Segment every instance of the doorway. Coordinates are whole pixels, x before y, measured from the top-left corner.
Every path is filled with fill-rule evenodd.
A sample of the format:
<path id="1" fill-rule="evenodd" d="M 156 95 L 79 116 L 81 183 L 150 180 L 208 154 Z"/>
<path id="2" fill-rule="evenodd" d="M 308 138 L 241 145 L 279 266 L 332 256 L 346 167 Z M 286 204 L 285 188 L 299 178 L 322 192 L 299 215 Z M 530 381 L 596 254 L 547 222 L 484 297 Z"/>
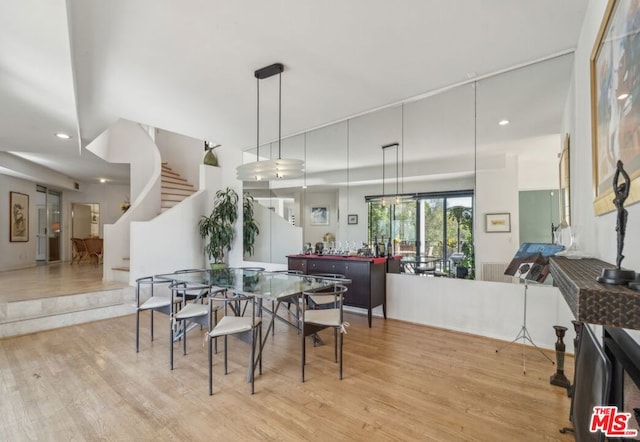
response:
<path id="1" fill-rule="evenodd" d="M 73 203 L 71 215 L 72 223 L 72 238 L 87 238 L 91 237 L 96 238 L 100 237 L 100 211 L 99 204 L 95 203 Z"/>
<path id="2" fill-rule="evenodd" d="M 47 188 L 43 186 L 37 186 L 36 202 L 38 217 L 38 229 L 36 245 L 36 260 L 49 262 L 61 260 L 61 234 L 62 230 L 61 219 L 61 202 L 62 196 L 61 192 Z"/>

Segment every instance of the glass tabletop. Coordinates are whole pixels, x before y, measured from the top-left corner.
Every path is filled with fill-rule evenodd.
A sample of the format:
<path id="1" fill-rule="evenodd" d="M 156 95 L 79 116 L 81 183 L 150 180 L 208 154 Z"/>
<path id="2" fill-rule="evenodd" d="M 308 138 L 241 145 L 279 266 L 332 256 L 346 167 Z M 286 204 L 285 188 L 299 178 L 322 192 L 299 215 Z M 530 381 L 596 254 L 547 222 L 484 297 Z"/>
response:
<path id="1" fill-rule="evenodd" d="M 228 289 L 237 293 L 249 295 L 276 300 L 290 297 L 305 291 L 314 291 L 337 284 L 350 284 L 352 280 L 345 278 L 331 278 L 263 271 L 258 271 L 254 269 L 230 268 L 211 270 L 199 270 L 177 273 L 172 273 L 156 275 L 157 278 L 180 282 L 201 284 Z"/>

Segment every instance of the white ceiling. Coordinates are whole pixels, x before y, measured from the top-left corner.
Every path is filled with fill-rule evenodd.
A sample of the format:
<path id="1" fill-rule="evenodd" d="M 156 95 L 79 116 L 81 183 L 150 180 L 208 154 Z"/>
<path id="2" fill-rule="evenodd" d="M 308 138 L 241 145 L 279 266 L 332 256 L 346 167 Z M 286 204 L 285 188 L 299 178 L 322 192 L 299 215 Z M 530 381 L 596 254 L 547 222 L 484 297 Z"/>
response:
<path id="1" fill-rule="evenodd" d="M 468 80 L 569 50 L 576 46 L 587 0 L 480 1 L 407 0 L 393 3 L 386 0 L 317 1 L 305 0 L 258 1 L 187 0 L 178 2 L 150 0 L 24 0 L 0 3 L 0 151 L 31 153 L 29 157 L 80 181 L 93 181 L 106 175 L 117 183 L 128 178 L 128 166 L 107 166 L 82 148 L 120 117 L 243 150 L 255 144 L 255 70 L 275 62 L 283 62 L 283 135 L 297 133 Z M 261 140 L 276 138 L 277 81 L 262 81 Z M 65 130 L 75 137 L 70 141 L 58 140 L 52 134 Z"/>

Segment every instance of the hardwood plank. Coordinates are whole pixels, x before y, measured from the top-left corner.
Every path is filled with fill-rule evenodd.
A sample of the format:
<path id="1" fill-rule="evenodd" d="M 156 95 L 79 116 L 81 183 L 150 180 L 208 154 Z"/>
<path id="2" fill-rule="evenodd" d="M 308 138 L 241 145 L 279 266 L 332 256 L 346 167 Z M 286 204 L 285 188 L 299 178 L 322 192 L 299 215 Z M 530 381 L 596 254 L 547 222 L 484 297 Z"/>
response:
<path id="1" fill-rule="evenodd" d="M 147 316 L 142 319 L 140 353 L 135 353 L 135 317 L 129 316 L 73 326 L 45 332 L 0 340 L 0 440 L 211 440 L 365 440 L 502 441 L 521 440 L 572 441 L 572 436 L 559 434 L 558 429 L 567 425 L 570 402 L 564 390 L 549 384 L 549 377 L 556 368 L 534 349 L 526 347 L 527 375 L 522 374 L 522 347 L 514 344 L 495 354 L 500 341 L 391 320 L 379 321 L 369 330 L 366 317 L 347 314 L 351 326 L 345 336 L 343 381 L 338 379 L 337 366 L 333 363 L 332 332 L 320 332 L 327 345 L 316 347 L 308 342 L 307 382 L 300 382 L 300 337 L 284 324 L 277 324 L 275 336 L 266 340 L 263 375 L 256 378 L 256 394 L 252 396 L 245 378 L 249 352 L 248 344 L 234 338 L 229 341 L 229 375 L 223 376 L 223 354 L 214 355 L 214 396 L 207 393 L 207 355 L 199 329 L 189 333 L 188 354 L 182 357 L 181 344 L 175 344 L 175 370 L 168 369 L 168 321 L 163 315 L 156 315 L 156 340 L 150 342 Z M 567 357 L 566 375 L 572 378 L 573 357 Z"/>

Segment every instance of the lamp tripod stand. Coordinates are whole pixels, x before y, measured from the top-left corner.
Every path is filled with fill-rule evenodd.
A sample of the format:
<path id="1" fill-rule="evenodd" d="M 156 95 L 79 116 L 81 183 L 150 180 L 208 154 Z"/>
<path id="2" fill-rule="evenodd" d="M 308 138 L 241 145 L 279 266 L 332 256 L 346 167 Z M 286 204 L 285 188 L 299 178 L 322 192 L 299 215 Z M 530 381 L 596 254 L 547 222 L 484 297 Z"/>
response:
<path id="1" fill-rule="evenodd" d="M 523 372 L 526 376 L 526 361 L 525 354 L 526 348 L 525 344 L 527 340 L 536 349 L 548 360 L 553 364 L 555 364 L 553 360 L 547 355 L 534 343 L 530 334 L 526 326 L 527 312 L 527 302 L 528 280 L 524 278 L 524 297 L 523 320 L 523 324 L 520 330 L 514 339 L 510 342 L 497 349 L 496 348 L 496 353 L 508 346 L 522 339 L 523 357 Z"/>

